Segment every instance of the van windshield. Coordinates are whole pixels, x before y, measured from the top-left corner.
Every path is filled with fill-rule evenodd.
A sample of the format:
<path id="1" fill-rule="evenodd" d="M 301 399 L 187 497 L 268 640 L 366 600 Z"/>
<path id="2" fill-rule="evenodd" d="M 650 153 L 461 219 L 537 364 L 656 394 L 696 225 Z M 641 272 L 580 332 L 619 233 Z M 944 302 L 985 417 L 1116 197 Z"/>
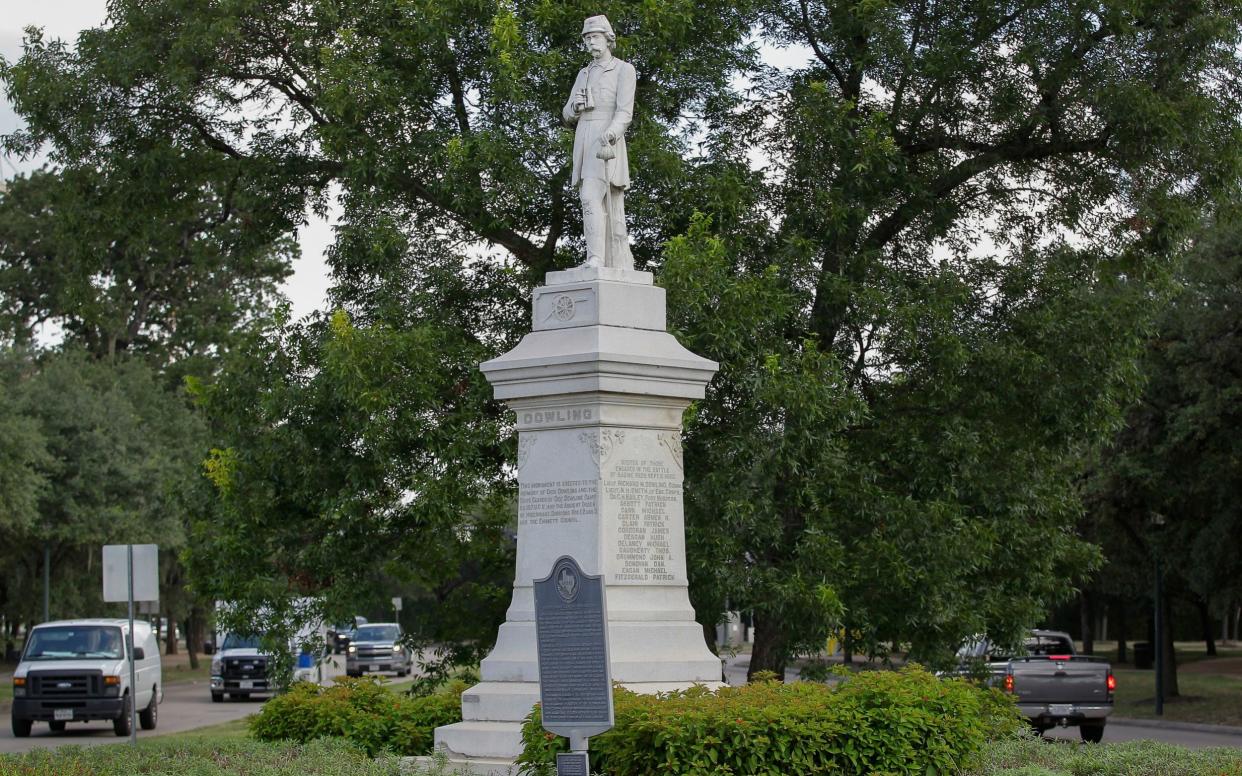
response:
<path id="1" fill-rule="evenodd" d="M 23 660 L 64 660 L 90 658 L 119 659 L 124 657 L 122 632 L 119 627 L 111 626 L 86 625 L 82 626 L 53 626 L 34 629 L 24 652 Z"/>

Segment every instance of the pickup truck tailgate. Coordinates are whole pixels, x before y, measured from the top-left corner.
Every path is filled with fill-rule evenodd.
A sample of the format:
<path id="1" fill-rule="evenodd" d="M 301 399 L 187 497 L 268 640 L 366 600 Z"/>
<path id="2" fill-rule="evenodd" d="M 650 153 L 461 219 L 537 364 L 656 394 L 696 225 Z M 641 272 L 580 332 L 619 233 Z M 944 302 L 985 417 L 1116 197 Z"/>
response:
<path id="1" fill-rule="evenodd" d="M 1109 702 L 1108 677 L 1111 669 L 1107 662 L 1091 658 L 1076 656 L 1058 659 L 1050 657 L 1036 657 L 1015 659 L 1011 664 L 1013 692 L 1020 704 L 1088 704 Z"/>

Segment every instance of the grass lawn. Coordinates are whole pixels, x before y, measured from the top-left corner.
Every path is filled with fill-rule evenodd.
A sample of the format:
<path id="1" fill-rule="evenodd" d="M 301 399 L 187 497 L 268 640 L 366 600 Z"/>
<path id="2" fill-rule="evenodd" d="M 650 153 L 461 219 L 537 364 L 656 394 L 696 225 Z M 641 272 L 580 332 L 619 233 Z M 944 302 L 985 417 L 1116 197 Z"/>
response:
<path id="1" fill-rule="evenodd" d="M 1217 674 L 1180 670 L 1177 675 L 1181 697 L 1166 699 L 1163 719 L 1173 721 L 1242 726 L 1242 676 Z M 1115 696 L 1115 715 L 1122 717 L 1155 719 L 1155 671 L 1140 671 L 1129 669 L 1114 669 L 1118 684 Z"/>
<path id="2" fill-rule="evenodd" d="M 1234 749 L 1212 749 L 1192 750 L 1152 741 L 1142 741 L 1108 744 L 1084 744 L 1024 738 L 988 744 L 982 766 L 958 776 L 1242 776 L 1242 751 Z"/>
<path id="3" fill-rule="evenodd" d="M 402 776 L 400 761 L 394 757 L 371 758 L 340 740 L 323 740 L 302 745 L 287 743 L 266 744 L 246 739 L 213 736 L 200 738 L 164 737 L 142 742 L 136 747 L 125 746 L 65 747 L 55 750 L 38 749 L 23 755 L 0 755 L 0 773 L 4 776 L 132 776 L 139 773 L 149 776 L 344 776 Z"/>
<path id="4" fill-rule="evenodd" d="M 1212 658 L 1207 657 L 1205 644 L 1201 641 L 1193 642 L 1184 642 L 1180 641 L 1175 643 L 1175 652 L 1179 666 Z M 1115 641 L 1097 641 L 1092 655 L 1106 658 L 1116 664 L 1117 648 Z M 1217 658 L 1235 658 L 1242 657 L 1242 647 L 1237 646 L 1235 642 L 1217 642 Z M 1135 642 L 1129 641 L 1127 655 L 1127 664 L 1133 664 L 1133 651 Z M 1081 642 L 1076 642 L 1076 647 L 1081 650 Z"/>
<path id="5" fill-rule="evenodd" d="M 250 740 L 247 717 L 220 724 L 173 733 L 159 734 L 159 738 L 163 741 L 177 742 L 182 741 L 199 741 L 205 739 L 239 739 Z"/>

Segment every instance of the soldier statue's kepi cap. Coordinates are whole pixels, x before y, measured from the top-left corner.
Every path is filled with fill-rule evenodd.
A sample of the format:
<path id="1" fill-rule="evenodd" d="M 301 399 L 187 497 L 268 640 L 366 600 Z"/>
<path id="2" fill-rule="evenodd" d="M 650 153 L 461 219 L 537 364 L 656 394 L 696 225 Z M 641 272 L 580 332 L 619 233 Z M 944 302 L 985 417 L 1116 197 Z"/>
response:
<path id="1" fill-rule="evenodd" d="M 590 33 L 595 32 L 601 33 L 610 38 L 615 38 L 615 34 L 611 25 L 606 16 L 602 15 L 595 15 L 587 18 L 584 22 L 583 29 L 581 35 L 584 36 Z"/>

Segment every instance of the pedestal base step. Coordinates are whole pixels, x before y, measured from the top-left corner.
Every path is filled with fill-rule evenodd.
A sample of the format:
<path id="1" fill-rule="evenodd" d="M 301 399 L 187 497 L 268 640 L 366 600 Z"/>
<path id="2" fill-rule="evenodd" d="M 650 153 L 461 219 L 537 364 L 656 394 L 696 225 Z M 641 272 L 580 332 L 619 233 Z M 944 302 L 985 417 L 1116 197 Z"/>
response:
<path id="1" fill-rule="evenodd" d="M 492 721 L 466 720 L 461 722 L 440 727 L 435 730 L 435 747 L 445 751 L 450 760 L 506 760 L 511 763 L 522 752 L 521 721 Z"/>
<path id="2" fill-rule="evenodd" d="M 449 758 L 442 761 L 444 768 L 445 776 L 516 776 L 517 769 L 512 760 L 490 759 L 457 759 Z M 436 758 L 430 756 L 402 757 L 402 773 L 413 772 L 414 768 L 428 769 L 438 764 Z"/>

